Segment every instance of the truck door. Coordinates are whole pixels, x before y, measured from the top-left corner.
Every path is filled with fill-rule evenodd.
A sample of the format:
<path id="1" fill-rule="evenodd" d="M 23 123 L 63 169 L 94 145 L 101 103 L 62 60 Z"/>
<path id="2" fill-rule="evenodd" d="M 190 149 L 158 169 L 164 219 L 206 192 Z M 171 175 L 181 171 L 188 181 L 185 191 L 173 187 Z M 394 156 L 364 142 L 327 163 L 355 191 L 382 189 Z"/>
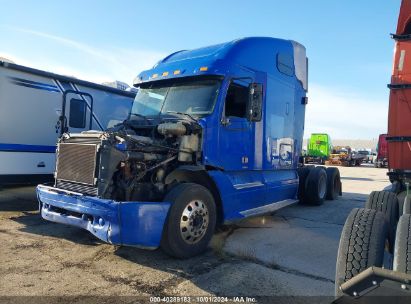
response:
<path id="1" fill-rule="evenodd" d="M 250 82 L 231 82 L 227 90 L 225 101 L 225 105 L 223 110 L 219 133 L 219 159 L 225 175 L 227 176 L 234 188 L 232 194 L 231 201 L 233 205 L 225 207 L 228 209 L 231 208 L 240 212 L 256 208 L 266 203 L 266 187 L 261 169 L 254 155 L 258 154 L 262 149 L 262 142 L 256 134 L 256 130 L 261 128 L 262 121 L 252 122 L 247 117 L 247 109 L 250 95 L 249 90 Z"/>
<path id="2" fill-rule="evenodd" d="M 219 136 L 219 158 L 221 166 L 223 167 L 225 171 L 237 171 L 248 170 L 252 168 L 252 158 L 250 154 L 252 141 L 252 123 L 247 120 L 248 86 L 248 84 L 244 83 L 230 82 L 225 99 L 225 103 L 222 115 Z"/>

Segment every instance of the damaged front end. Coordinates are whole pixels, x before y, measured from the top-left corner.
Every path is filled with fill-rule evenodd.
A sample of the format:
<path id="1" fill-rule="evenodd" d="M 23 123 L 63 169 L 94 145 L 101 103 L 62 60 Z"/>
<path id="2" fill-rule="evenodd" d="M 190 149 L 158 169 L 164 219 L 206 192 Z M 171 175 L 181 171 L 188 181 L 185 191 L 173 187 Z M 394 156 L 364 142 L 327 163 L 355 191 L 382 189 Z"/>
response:
<path id="1" fill-rule="evenodd" d="M 130 245 L 151 248 L 158 247 L 161 239 L 162 229 L 170 204 L 163 201 L 166 192 L 173 184 L 165 184 L 166 176 L 183 164 L 197 165 L 201 156 L 201 126 L 194 120 L 172 118 L 168 119 L 161 118 L 157 123 L 155 119 L 149 120 L 145 118 L 129 120 L 105 132 L 89 131 L 77 134 L 64 134 L 58 143 L 55 179 L 54 187 L 39 185 L 37 191 L 42 217 L 48 220 L 72 225 L 86 229 L 102 240 L 114 244 Z"/>

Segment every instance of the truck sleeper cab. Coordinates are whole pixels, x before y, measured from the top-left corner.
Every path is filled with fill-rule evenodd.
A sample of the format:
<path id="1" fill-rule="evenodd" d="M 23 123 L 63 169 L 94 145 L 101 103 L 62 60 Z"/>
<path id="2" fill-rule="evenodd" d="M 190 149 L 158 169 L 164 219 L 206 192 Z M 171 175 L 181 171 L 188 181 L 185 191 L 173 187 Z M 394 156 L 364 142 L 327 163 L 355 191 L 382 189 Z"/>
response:
<path id="1" fill-rule="evenodd" d="M 147 248 L 161 248 L 172 256 L 183 258 L 193 256 L 205 250 L 217 225 L 272 211 L 296 202 L 302 197 L 297 167 L 303 137 L 307 84 L 307 60 L 304 47 L 296 42 L 271 38 L 245 38 L 230 42 L 189 51 L 176 52 L 163 59 L 150 70 L 140 73 L 134 81 L 139 90 L 129 117 L 125 122 L 103 132 L 84 132 L 80 134 L 65 134 L 58 144 L 55 186 L 38 185 L 37 191 L 42 217 L 47 220 L 74 225 L 86 229 L 105 242 Z M 318 169 L 312 174 L 304 169 L 303 185 L 315 189 L 311 201 L 321 203 L 325 196 L 325 169 Z M 340 193 L 338 181 L 335 191 Z"/>

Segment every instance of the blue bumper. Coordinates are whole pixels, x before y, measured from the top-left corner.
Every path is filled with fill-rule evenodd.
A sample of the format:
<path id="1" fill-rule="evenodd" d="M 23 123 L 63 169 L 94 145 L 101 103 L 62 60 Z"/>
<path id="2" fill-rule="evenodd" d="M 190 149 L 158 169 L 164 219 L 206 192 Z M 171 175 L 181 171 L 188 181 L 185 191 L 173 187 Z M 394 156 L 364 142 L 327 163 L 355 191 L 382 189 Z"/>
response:
<path id="1" fill-rule="evenodd" d="M 164 224 L 171 204 L 167 202 L 122 202 L 86 196 L 47 186 L 39 185 L 36 190 L 38 199 L 40 203 L 41 213 L 42 217 L 49 221 L 66 224 L 82 228 L 89 231 L 98 238 L 106 242 L 117 245 L 122 245 L 133 246 L 156 249 L 160 244 Z"/>

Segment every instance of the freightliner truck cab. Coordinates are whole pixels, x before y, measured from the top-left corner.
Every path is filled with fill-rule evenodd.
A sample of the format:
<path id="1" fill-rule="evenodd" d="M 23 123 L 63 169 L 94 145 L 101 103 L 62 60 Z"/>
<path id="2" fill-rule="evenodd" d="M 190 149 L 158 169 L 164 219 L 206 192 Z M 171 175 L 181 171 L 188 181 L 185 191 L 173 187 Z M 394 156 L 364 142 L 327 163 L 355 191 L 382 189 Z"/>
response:
<path id="1" fill-rule="evenodd" d="M 279 39 L 254 37 L 193 50 L 176 52 L 161 60 L 152 69 L 139 73 L 134 82 L 138 92 L 128 119 L 104 132 L 90 131 L 77 134 L 63 134 L 57 146 L 57 160 L 54 187 L 39 185 L 37 191 L 42 217 L 47 220 L 78 226 L 88 230 L 101 240 L 114 244 L 154 248 L 161 246 L 164 251 L 176 257 L 189 257 L 200 253 L 206 249 L 216 226 L 251 216 L 274 211 L 303 199 L 314 204 L 320 204 L 326 196 L 334 198 L 340 191 L 339 174 L 334 170 L 328 179 L 324 167 L 297 169 L 303 138 L 305 109 L 307 102 L 307 61 L 305 48 L 297 42 Z"/>

